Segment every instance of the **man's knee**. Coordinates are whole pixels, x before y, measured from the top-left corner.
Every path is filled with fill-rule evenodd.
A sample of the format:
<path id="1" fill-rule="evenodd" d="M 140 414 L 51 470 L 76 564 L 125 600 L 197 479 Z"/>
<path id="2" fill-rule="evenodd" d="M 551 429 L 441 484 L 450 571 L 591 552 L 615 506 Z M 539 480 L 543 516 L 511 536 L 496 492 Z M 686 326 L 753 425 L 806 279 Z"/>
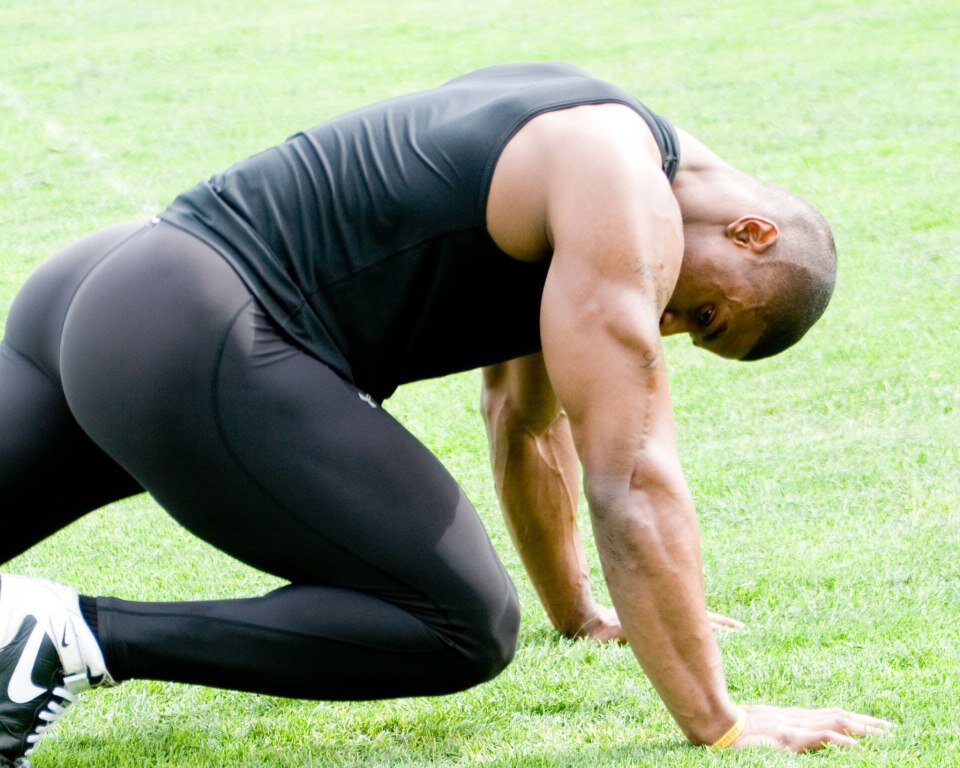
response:
<path id="1" fill-rule="evenodd" d="M 516 651 L 520 620 L 519 603 L 515 592 L 511 587 L 502 606 L 497 610 L 488 612 L 483 622 L 476 622 L 472 628 L 467 639 L 458 645 L 461 673 L 456 681 L 457 689 L 465 689 L 491 680 L 502 672 L 514 658 Z"/>

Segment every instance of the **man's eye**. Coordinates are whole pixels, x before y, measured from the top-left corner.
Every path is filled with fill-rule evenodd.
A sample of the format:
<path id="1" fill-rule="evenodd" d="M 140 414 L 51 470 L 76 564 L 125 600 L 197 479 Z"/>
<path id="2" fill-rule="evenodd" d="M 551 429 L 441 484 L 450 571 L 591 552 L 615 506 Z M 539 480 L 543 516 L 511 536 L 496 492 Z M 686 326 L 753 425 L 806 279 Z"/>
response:
<path id="1" fill-rule="evenodd" d="M 696 316 L 696 323 L 701 327 L 705 328 L 710 325 L 715 315 L 715 307 L 708 305 L 699 310 Z"/>

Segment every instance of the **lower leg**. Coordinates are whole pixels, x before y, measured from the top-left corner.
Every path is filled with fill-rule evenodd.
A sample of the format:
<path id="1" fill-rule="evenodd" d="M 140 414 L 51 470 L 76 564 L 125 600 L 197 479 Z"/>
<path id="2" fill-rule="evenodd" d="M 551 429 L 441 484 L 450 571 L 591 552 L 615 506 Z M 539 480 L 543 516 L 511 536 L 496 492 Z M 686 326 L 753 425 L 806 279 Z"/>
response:
<path id="1" fill-rule="evenodd" d="M 380 599 L 350 590 L 330 587 L 291 585 L 259 598 L 175 603 L 141 603 L 101 597 L 96 602 L 98 629 L 110 674 L 117 679 L 152 678 L 297 698 L 336 700 L 358 700 L 451 693 L 492 678 L 509 660 L 509 653 L 459 647 L 407 612 Z M 499 645 L 512 651 L 512 637 L 503 637 Z"/>

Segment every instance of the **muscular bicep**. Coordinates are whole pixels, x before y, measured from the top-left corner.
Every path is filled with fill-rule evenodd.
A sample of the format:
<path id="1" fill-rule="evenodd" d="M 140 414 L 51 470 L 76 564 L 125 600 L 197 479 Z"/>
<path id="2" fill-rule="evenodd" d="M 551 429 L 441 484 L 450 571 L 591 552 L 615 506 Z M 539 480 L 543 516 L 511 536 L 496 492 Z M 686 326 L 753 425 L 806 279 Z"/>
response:
<path id="1" fill-rule="evenodd" d="M 648 156 L 629 154 L 623 143 L 602 150 L 588 173 L 555 182 L 548 206 L 549 225 L 554 243 L 554 254 L 544 291 L 541 309 L 541 336 L 546 367 L 560 401 L 570 417 L 573 434 L 587 477 L 629 477 L 654 443 L 675 453 L 665 362 L 659 334 L 659 318 L 674 286 L 682 254 L 682 231 L 678 207 L 665 177 Z"/>
<path id="2" fill-rule="evenodd" d="M 663 353 L 655 322 L 643 317 L 656 314 L 647 300 L 633 291 L 579 291 L 558 272 L 555 280 L 548 279 L 541 314 L 543 349 L 548 371 L 559 400 L 568 414 L 576 447 L 589 482 L 595 485 L 600 479 L 625 480 L 636 470 L 637 462 L 655 446 L 673 447 L 673 426 Z"/>

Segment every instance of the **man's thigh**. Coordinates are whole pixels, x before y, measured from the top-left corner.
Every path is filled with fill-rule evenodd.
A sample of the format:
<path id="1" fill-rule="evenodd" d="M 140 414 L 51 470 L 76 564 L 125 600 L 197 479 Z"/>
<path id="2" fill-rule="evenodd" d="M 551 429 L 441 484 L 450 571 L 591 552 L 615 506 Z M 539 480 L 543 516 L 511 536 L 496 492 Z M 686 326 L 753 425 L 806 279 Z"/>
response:
<path id="1" fill-rule="evenodd" d="M 387 601 L 448 634 L 476 634 L 480 627 L 505 637 L 516 632 L 516 594 L 472 506 L 438 460 L 390 416 L 319 361 L 292 344 L 267 317 L 223 259 L 190 237 L 161 224 L 103 264 L 78 292 L 64 329 L 63 374 L 68 400 L 84 429 L 182 524 L 212 544 L 247 563 L 300 584 L 321 584 L 360 591 Z"/>
<path id="2" fill-rule="evenodd" d="M 502 612 L 506 622 L 516 599 L 514 589 L 489 540 L 476 511 L 441 463 L 388 413 L 317 360 L 296 350 L 284 352 L 284 342 L 253 304 L 235 326 L 220 363 L 217 391 L 217 415 L 224 444 L 251 481 L 277 503 L 267 521 L 251 510 L 252 529 L 236 535 L 231 547 L 247 547 L 252 541 L 261 566 L 292 580 L 329 584 L 374 594 L 429 621 L 432 616 L 449 631 L 451 621 L 467 632 Z M 285 533 L 273 539 L 262 524 Z"/>

